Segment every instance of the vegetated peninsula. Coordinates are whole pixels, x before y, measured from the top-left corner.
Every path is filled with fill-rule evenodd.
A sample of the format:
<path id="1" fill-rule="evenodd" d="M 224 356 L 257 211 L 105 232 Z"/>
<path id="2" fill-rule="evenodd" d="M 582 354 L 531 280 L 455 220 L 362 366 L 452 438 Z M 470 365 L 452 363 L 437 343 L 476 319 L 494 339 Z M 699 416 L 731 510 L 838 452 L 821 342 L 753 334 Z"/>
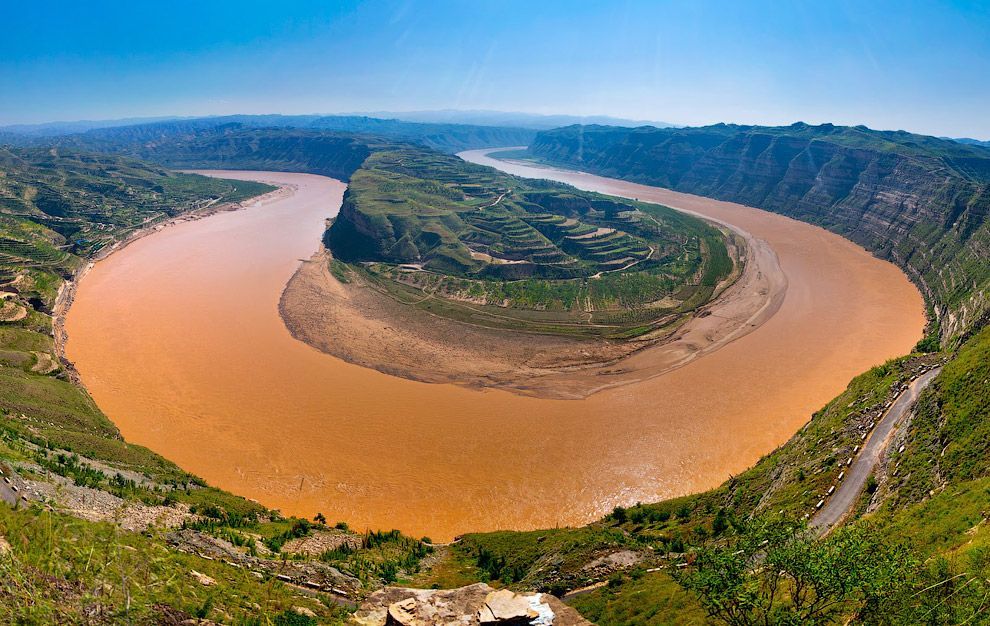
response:
<path id="1" fill-rule="evenodd" d="M 322 255 L 291 282 L 282 299 L 282 314 L 297 337 L 348 360 L 410 378 L 535 390 L 533 376 L 611 364 L 626 355 L 669 338 L 739 277 L 744 239 L 737 234 L 663 206 L 585 192 L 557 183 L 519 178 L 415 145 L 378 146 L 351 177 L 340 212 L 324 237 L 331 259 Z M 386 344 L 376 343 L 363 325 L 377 322 L 401 330 L 402 337 Z M 569 397 L 575 390 L 556 383 L 536 393 Z"/>

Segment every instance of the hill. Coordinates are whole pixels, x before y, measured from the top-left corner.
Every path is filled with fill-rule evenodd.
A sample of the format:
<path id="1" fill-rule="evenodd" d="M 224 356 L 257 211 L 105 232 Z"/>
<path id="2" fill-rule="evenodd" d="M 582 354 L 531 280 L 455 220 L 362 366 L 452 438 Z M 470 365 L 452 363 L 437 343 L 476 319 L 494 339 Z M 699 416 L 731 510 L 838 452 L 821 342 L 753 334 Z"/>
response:
<path id="1" fill-rule="evenodd" d="M 547 332 L 625 337 L 643 334 L 708 301 L 717 286 L 734 268 L 720 232 L 702 221 L 663 207 L 579 191 L 566 185 L 517 178 L 443 154 L 411 146 L 379 146 L 353 175 L 339 215 L 327 233 L 326 241 L 335 258 L 388 283 L 387 290 L 399 289 L 398 297 L 409 300 L 408 290 L 453 302 L 472 302 L 470 317 L 474 323 Z M 453 308 L 446 314 L 459 316 Z"/>
<path id="2" fill-rule="evenodd" d="M 819 126 L 759 127 L 724 125 L 680 129 L 585 127 L 571 127 L 539 133 L 529 151 L 540 159 L 607 175 L 754 206 L 825 226 L 902 267 L 927 296 L 944 340 L 961 335 L 985 318 L 990 307 L 985 291 L 990 282 L 990 228 L 986 220 L 990 205 L 990 154 L 982 148 L 903 132 L 874 131 L 863 127 Z"/>
<path id="3" fill-rule="evenodd" d="M 61 121 L 29 124 L 28 123 L 0 126 L 0 135 L 7 133 L 13 136 L 28 137 L 51 137 L 85 132 L 92 129 L 153 123 L 177 119 L 172 116 L 158 117 L 127 118 L 108 120 L 93 120 Z"/>
<path id="4" fill-rule="evenodd" d="M 634 127 L 649 125 L 657 127 L 669 127 L 673 125 L 661 122 L 620 118 L 603 115 L 576 115 L 542 114 L 485 110 L 448 110 L 432 110 L 399 112 L 377 111 L 358 114 L 383 119 L 393 119 L 414 122 L 481 125 L 486 126 L 503 126 L 544 130 L 576 124 Z"/>
<path id="5" fill-rule="evenodd" d="M 970 145 L 974 145 L 986 147 L 990 147 L 990 141 L 986 141 L 969 138 L 955 138 L 954 141 L 961 143 Z"/>
<path id="6" fill-rule="evenodd" d="M 526 145 L 534 138 L 535 131 L 528 128 L 452 123 L 420 123 L 363 116 L 277 115 L 230 115 L 211 117 L 172 119 L 143 123 L 98 126 L 84 132 L 68 132 L 61 126 L 42 126 L 28 132 L 0 129 L 0 137 L 6 136 L 10 142 L 20 145 L 45 145 L 53 143 L 81 150 L 122 153 L 137 156 L 153 157 L 155 148 L 163 141 L 187 139 L 202 133 L 218 133 L 238 129 L 295 129 L 314 132 L 338 132 L 373 135 L 380 138 L 416 143 L 442 151 L 453 153 L 468 149 L 488 147 L 506 147 Z M 46 128 L 52 129 L 48 135 L 43 134 Z"/>

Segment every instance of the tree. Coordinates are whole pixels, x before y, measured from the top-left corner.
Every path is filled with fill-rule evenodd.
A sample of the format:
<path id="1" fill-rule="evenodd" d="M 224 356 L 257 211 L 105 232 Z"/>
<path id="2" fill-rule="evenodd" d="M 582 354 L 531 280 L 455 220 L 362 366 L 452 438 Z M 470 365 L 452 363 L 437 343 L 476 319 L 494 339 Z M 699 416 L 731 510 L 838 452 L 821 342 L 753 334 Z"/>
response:
<path id="1" fill-rule="evenodd" d="M 872 530 L 857 527 L 840 529 L 822 540 L 802 525 L 791 522 L 758 520 L 745 526 L 739 534 L 717 545 L 707 545 L 688 555 L 687 565 L 676 577 L 681 585 L 697 594 L 710 616 L 734 626 L 799 624 L 810 625 L 831 623 L 843 616 L 869 621 L 890 612 L 892 602 L 903 599 L 904 591 L 910 588 L 919 562 L 906 547 L 886 543 Z"/>
<path id="2" fill-rule="evenodd" d="M 316 524 L 326 525 L 327 521 L 325 516 L 324 516 L 322 512 L 318 512 L 314 517 L 314 522 L 318 523 Z"/>

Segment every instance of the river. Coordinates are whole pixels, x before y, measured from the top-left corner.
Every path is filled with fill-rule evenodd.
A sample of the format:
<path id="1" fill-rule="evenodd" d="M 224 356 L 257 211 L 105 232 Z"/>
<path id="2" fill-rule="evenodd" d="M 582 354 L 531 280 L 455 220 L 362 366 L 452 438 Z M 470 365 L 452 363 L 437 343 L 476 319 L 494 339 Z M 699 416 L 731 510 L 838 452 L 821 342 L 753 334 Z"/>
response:
<path id="1" fill-rule="evenodd" d="M 292 192 L 269 202 L 172 226 L 140 239 L 96 264 L 81 282 L 66 321 L 68 354 L 93 397 L 129 441 L 147 446 L 217 486 L 258 500 L 285 513 L 348 521 L 353 528 L 394 528 L 442 541 L 462 532 L 509 528 L 524 529 L 584 523 L 621 504 L 655 500 L 713 487 L 786 440 L 860 371 L 907 352 L 921 336 L 924 321 L 922 296 L 897 268 L 836 235 L 813 226 L 751 208 L 583 174 L 495 162 L 499 167 L 523 174 L 560 179 L 587 189 L 664 202 L 732 223 L 766 241 L 777 254 L 788 281 L 787 295 L 776 314 L 756 330 L 671 373 L 576 400 L 537 399 L 507 392 L 410 381 L 343 362 L 292 338 L 278 315 L 279 295 L 301 262 L 317 250 L 326 218 L 338 211 L 344 184 L 314 175 L 268 172 L 217 172 L 224 177 L 267 181 L 289 186 Z M 476 151 L 463 156 L 483 163 L 487 157 Z"/>

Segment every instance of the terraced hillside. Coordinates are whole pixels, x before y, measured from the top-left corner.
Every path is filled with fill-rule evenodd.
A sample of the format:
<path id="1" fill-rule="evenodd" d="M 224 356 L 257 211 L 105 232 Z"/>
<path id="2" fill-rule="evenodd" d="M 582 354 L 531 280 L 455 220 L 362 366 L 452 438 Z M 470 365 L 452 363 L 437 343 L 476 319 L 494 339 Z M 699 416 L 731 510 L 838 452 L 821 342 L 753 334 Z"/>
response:
<path id="1" fill-rule="evenodd" d="M 605 175 L 750 205 L 819 224 L 849 238 L 903 268 L 920 287 L 938 319 L 942 339 L 956 338 L 985 319 L 990 309 L 990 222 L 990 150 L 983 147 L 902 132 L 875 131 L 864 127 L 796 124 L 785 128 L 726 125 L 680 129 L 589 127 L 573 126 L 540 133 L 530 148 L 532 156 Z"/>
<path id="2" fill-rule="evenodd" d="M 553 183 L 520 179 L 443 154 L 411 146 L 394 146 L 375 150 L 351 178 L 341 211 L 325 238 L 336 259 L 350 264 L 402 301 L 422 302 L 428 295 L 432 311 L 486 325 L 552 332 L 618 336 L 643 334 L 706 302 L 733 270 L 723 233 L 699 220 L 661 206 L 616 199 Z"/>

